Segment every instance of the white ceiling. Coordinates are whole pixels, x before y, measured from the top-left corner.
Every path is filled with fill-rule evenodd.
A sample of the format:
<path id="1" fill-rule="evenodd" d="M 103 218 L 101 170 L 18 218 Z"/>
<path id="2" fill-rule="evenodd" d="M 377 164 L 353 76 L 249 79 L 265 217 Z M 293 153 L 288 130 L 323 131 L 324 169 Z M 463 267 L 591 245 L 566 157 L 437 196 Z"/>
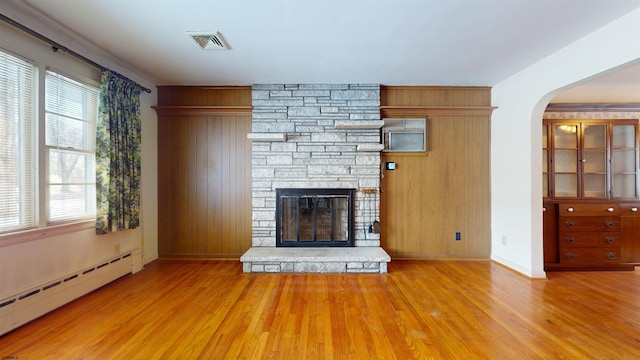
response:
<path id="1" fill-rule="evenodd" d="M 491 86 L 640 6 L 640 0 L 430 0 L 419 1 L 399 0 L 237 0 L 233 1 L 197 0 L 3 0 L 7 6 L 29 5 L 28 12 L 39 12 L 108 52 L 157 85 L 248 85 L 256 83 L 379 83 L 387 85 L 416 85 Z M 221 32 L 232 50 L 202 50 L 186 33 L 193 32 Z M 628 75 L 621 80 L 629 81 Z"/>

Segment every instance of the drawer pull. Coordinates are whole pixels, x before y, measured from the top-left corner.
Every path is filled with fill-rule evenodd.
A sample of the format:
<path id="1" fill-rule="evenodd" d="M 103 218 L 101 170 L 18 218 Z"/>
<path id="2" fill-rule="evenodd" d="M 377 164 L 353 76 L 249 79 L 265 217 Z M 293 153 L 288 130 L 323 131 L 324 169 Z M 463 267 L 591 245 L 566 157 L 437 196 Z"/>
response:
<path id="1" fill-rule="evenodd" d="M 574 210 L 574 208 L 570 207 L 568 208 L 567 209 L 568 212 L 573 212 Z"/>
<path id="2" fill-rule="evenodd" d="M 606 227 L 610 228 L 614 227 L 615 223 L 612 221 L 608 221 L 605 223 Z"/>
<path id="3" fill-rule="evenodd" d="M 615 242 L 615 238 L 611 237 L 606 237 L 606 242 L 609 244 L 613 244 Z"/>
<path id="4" fill-rule="evenodd" d="M 610 207 L 608 208 L 607 209 L 608 212 L 613 212 L 614 210 L 614 208 L 612 207 Z"/>
<path id="5" fill-rule="evenodd" d="M 568 259 L 573 259 L 575 258 L 575 254 L 573 253 L 566 253 L 567 260 Z"/>
<path id="6" fill-rule="evenodd" d="M 575 224 L 571 221 L 567 221 L 566 223 L 565 221 L 565 225 L 568 227 L 573 227 L 574 225 Z"/>
<path id="7" fill-rule="evenodd" d="M 636 207 L 634 207 L 632 208 L 631 209 L 632 212 L 637 212 L 638 210 L 638 208 Z"/>
<path id="8" fill-rule="evenodd" d="M 567 237 L 569 238 L 566 238 L 566 241 L 569 245 L 570 244 L 574 243 L 575 239 L 571 237 Z"/>
<path id="9" fill-rule="evenodd" d="M 613 260 L 611 259 L 616 259 L 616 254 L 614 253 L 607 253 L 606 255 L 607 259 Z"/>

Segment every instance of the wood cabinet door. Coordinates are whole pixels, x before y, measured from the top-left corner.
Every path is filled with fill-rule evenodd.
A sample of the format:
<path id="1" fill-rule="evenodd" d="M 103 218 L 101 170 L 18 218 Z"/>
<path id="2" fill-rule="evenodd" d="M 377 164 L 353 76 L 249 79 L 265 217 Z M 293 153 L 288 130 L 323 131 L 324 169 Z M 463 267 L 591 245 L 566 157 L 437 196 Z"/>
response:
<path id="1" fill-rule="evenodd" d="M 158 211 L 159 229 L 158 244 L 160 256 L 193 257 L 239 257 L 251 246 L 251 143 L 246 137 L 251 131 L 251 115 L 180 115 L 158 117 Z"/>
<path id="2" fill-rule="evenodd" d="M 621 260 L 624 262 L 639 264 L 640 266 L 640 203 L 635 204 L 623 204 L 620 206 L 621 210 L 621 227 L 623 242 L 621 250 Z"/>
<path id="3" fill-rule="evenodd" d="M 548 204 L 544 204 L 543 209 L 543 249 L 544 263 L 546 264 L 559 262 L 558 253 L 558 236 L 557 213 L 557 204 L 550 203 Z"/>

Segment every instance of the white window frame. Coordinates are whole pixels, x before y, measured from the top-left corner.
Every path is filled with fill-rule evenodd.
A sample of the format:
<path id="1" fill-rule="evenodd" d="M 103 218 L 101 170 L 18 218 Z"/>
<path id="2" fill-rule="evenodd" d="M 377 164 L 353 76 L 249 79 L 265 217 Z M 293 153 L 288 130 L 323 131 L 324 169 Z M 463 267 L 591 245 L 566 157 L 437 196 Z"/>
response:
<path id="1" fill-rule="evenodd" d="M 36 145 L 33 151 L 34 160 L 33 165 L 34 177 L 32 181 L 34 188 L 34 203 L 35 225 L 27 228 L 0 230 L 0 247 L 16 244 L 53 236 L 95 228 L 95 217 L 70 220 L 61 222 L 48 222 L 47 205 L 48 196 L 47 192 L 48 172 L 47 150 L 45 144 L 45 112 L 44 108 L 45 78 L 46 70 L 51 67 L 53 71 L 90 86 L 99 87 L 100 75 L 100 70 L 88 64 L 81 62 L 69 55 L 40 50 L 43 45 L 37 41 L 31 46 L 24 46 L 28 42 L 26 38 L 19 48 L 13 51 L 13 43 L 6 43 L 0 47 L 0 51 L 28 61 L 36 66 L 36 81 L 35 94 L 36 100 L 34 136 Z M 58 72 L 57 69 L 65 69 Z"/>
<path id="2" fill-rule="evenodd" d="M 38 197 L 37 186 L 38 175 L 37 168 L 37 146 L 38 142 L 36 134 L 38 128 L 37 103 L 38 99 L 37 86 L 38 71 L 37 65 L 30 61 L 3 49 L 2 54 L 7 57 L 9 61 L 19 64 L 28 65 L 30 74 L 22 74 L 33 76 L 24 83 L 19 78 L 18 82 L 26 87 L 19 86 L 20 93 L 18 97 L 20 101 L 25 100 L 22 95 L 30 89 L 31 95 L 31 103 L 19 104 L 17 112 L 21 115 L 18 127 L 15 131 L 18 135 L 19 148 L 16 154 L 17 158 L 24 159 L 17 164 L 17 177 L 23 179 L 18 181 L 18 192 L 19 204 L 17 208 L 18 223 L 13 226 L 9 225 L 0 229 L 0 234 L 32 228 L 38 226 L 37 201 Z"/>
<path id="3" fill-rule="evenodd" d="M 95 220 L 96 211 L 95 186 L 95 159 L 96 127 L 98 114 L 99 88 L 74 79 L 59 72 L 48 69 L 45 76 L 45 86 L 44 109 L 45 116 L 41 118 L 41 122 L 45 128 L 40 146 L 45 148 L 44 162 L 46 177 L 45 194 L 47 195 L 45 202 L 47 210 L 46 214 L 47 224 L 56 224 L 73 221 Z M 81 91 L 82 114 L 76 115 L 66 114 L 59 110 L 56 112 L 48 107 L 47 101 L 48 93 L 46 87 L 47 81 L 56 81 L 58 85 L 63 84 Z M 52 182 L 52 156 L 53 152 L 72 154 L 83 158 L 85 172 L 83 181 L 70 182 L 62 180 L 58 182 Z M 52 209 L 53 188 L 57 186 L 84 187 L 83 206 L 86 210 L 81 214 L 74 214 L 67 210 L 54 216 Z M 47 143 L 50 141 L 46 127 L 49 116 L 62 118 L 82 125 L 82 139 L 81 144 L 59 144 L 65 139 L 58 134 L 56 143 Z M 73 202 L 71 199 L 66 199 L 67 203 Z M 61 104 L 58 98 L 57 104 Z M 64 96 L 60 97 L 64 100 Z"/>

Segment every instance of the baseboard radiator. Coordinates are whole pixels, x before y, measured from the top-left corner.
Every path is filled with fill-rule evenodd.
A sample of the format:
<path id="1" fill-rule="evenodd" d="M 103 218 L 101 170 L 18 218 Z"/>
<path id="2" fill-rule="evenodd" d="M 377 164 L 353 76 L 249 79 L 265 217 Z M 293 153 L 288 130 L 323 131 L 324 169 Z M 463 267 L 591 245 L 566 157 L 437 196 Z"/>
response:
<path id="1" fill-rule="evenodd" d="M 8 298 L 0 299 L 0 336 L 21 326 L 53 310 L 132 272 L 133 268 L 133 258 L 132 253 L 125 253 L 103 261 L 95 265 L 53 280 L 42 285 L 25 291 Z"/>

